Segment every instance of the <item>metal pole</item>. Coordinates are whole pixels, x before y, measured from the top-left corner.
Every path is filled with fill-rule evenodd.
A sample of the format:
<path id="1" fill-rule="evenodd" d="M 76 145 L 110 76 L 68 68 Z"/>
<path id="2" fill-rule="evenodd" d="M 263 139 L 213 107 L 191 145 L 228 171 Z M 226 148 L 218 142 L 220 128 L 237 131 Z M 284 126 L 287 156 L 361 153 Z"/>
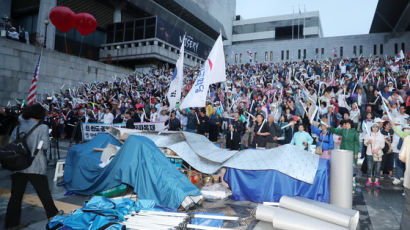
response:
<path id="1" fill-rule="evenodd" d="M 293 41 L 294 33 L 294 5 L 292 11 L 293 12 L 292 15 L 292 39 Z"/>
<path id="2" fill-rule="evenodd" d="M 306 15 L 306 8 L 304 3 L 304 16 L 303 31 L 303 37 L 305 40 L 305 29 Z"/>
<path id="3" fill-rule="evenodd" d="M 300 5 L 298 5 L 298 11 L 299 9 L 298 16 L 298 23 L 297 27 L 298 41 L 299 39 L 299 35 L 300 31 L 299 33 L 300 21 Z"/>

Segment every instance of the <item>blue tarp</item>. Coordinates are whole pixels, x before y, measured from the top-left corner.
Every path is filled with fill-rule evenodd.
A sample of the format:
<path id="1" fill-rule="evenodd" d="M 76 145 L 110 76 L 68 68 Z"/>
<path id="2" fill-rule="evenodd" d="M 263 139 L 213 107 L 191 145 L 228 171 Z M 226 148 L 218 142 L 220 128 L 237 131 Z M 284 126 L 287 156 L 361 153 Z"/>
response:
<path id="1" fill-rule="evenodd" d="M 290 196 L 290 197 L 297 196 L 305 197 L 317 201 L 329 203 L 329 179 L 330 165 L 329 160 L 324 159 L 320 159 L 318 168 L 313 185 L 300 181 L 275 170 L 262 170 L 258 171 L 254 170 L 241 170 L 230 168 L 227 169 L 224 179 L 231 187 L 232 193 L 231 199 L 236 200 L 246 200 L 259 203 L 266 202 L 278 202 L 283 195 Z"/>
<path id="2" fill-rule="evenodd" d="M 150 199 L 155 201 L 159 206 L 173 208 L 178 208 L 181 204 L 185 197 L 190 195 L 195 196 L 200 195 L 200 191 L 180 172 L 175 168 L 153 142 L 147 138 L 139 136 L 130 136 L 112 160 L 110 164 L 103 168 L 99 167 L 101 152 L 93 152 L 93 148 L 103 148 L 110 144 L 121 146 L 121 144 L 109 134 L 99 134 L 94 138 L 86 143 L 74 146 L 69 150 L 66 161 L 64 173 L 64 180 L 65 186 L 68 190 L 78 194 L 89 195 L 109 189 L 124 183 L 134 187 L 134 190 L 140 199 Z"/>

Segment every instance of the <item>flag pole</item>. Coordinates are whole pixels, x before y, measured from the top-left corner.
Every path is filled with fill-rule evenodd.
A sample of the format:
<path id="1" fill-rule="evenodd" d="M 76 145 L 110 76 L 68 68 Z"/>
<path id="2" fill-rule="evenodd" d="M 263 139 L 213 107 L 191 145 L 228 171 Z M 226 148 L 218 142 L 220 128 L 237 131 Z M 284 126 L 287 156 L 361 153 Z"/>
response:
<path id="1" fill-rule="evenodd" d="M 306 7 L 304 3 L 304 17 L 303 32 L 303 39 L 305 39 L 305 32 L 304 34 L 305 29 L 306 15 Z"/>
<path id="2" fill-rule="evenodd" d="M 300 3 L 298 6 L 299 13 L 298 16 L 298 23 L 297 27 L 298 39 L 299 41 L 299 37 L 300 31 L 299 33 L 300 21 Z"/>
<path id="3" fill-rule="evenodd" d="M 294 37 L 294 6 L 292 6 L 292 41 Z"/>

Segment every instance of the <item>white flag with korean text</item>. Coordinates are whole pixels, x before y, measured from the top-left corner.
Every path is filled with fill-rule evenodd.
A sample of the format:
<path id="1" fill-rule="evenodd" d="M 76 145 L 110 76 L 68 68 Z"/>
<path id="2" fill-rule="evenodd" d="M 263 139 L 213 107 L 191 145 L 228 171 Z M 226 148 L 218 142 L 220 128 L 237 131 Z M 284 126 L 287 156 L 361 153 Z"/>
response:
<path id="1" fill-rule="evenodd" d="M 190 91 L 181 104 L 180 109 L 192 107 L 205 107 L 207 92 L 208 94 L 209 85 L 212 84 L 226 81 L 225 68 L 225 58 L 223 48 L 222 37 L 223 36 L 219 35 L 207 59 Z"/>

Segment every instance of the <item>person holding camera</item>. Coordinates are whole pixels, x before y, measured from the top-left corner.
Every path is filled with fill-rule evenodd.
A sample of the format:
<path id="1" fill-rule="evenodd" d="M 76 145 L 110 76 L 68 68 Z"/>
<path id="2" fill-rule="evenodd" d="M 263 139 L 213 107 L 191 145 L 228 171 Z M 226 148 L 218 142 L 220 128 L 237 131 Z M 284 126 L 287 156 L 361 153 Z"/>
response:
<path id="1" fill-rule="evenodd" d="M 48 148 L 50 139 L 49 140 L 48 126 L 44 124 L 38 125 L 39 123 L 43 121 L 46 115 L 45 109 L 39 104 L 34 104 L 23 109 L 22 115 L 19 118 L 19 124 L 13 131 L 10 139 L 10 143 L 17 139 L 21 135 L 29 133 L 32 130 L 30 134 L 27 138 L 27 146 L 34 158 L 31 165 L 27 168 L 20 171 L 15 171 L 11 176 L 11 194 L 7 208 L 7 211 L 5 219 L 5 229 L 11 229 L 18 228 L 20 223 L 21 209 L 22 201 L 27 182 L 31 183 L 36 191 L 41 201 L 46 212 L 47 217 L 51 218 L 59 213 L 55 205 L 49 189 L 48 181 L 46 172 L 47 168 L 47 161 L 43 150 Z M 38 154 L 34 155 L 36 149 L 42 140 L 43 144 Z"/>

